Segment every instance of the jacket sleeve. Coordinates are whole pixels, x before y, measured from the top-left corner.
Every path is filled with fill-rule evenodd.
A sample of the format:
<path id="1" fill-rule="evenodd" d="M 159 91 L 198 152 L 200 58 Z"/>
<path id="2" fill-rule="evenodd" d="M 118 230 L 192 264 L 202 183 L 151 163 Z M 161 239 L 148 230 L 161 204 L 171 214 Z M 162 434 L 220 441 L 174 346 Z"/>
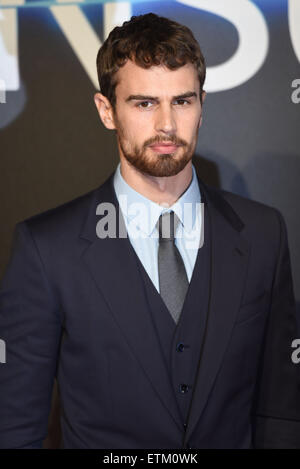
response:
<path id="1" fill-rule="evenodd" d="M 41 440 L 38 441 L 19 448 L 17 449 L 43 449 L 43 441 Z"/>
<path id="2" fill-rule="evenodd" d="M 38 248 L 29 228 L 28 222 L 20 222 L 15 228 L 12 252 L 8 266 L 0 286 L 0 338 L 5 344 L 5 362 L 0 363 L 0 448 L 40 447 L 42 440 L 47 437 L 48 418 L 51 406 L 51 400 L 61 333 L 61 321 L 58 302 L 48 280 Z"/>
<path id="3" fill-rule="evenodd" d="M 253 428 L 254 432 L 253 439 L 254 448 L 300 448 L 300 364 L 294 363 L 292 356 L 293 351 L 292 344 L 293 340 L 300 337 L 297 328 L 296 307 L 294 295 L 286 225 L 281 213 L 276 209 L 279 224 L 280 238 L 276 269 L 273 281 L 271 304 L 266 329 L 265 338 L 256 390 L 256 396 L 253 415 Z"/>

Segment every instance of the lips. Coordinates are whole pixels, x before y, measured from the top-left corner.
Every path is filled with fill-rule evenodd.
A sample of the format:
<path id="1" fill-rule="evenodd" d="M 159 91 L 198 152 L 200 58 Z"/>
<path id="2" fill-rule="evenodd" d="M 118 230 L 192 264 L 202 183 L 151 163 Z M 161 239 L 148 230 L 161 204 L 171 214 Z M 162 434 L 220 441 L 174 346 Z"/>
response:
<path id="1" fill-rule="evenodd" d="M 171 153 L 175 152 L 178 147 L 178 145 L 175 145 L 171 143 L 169 144 L 165 144 L 165 143 L 163 144 L 156 144 L 149 146 L 155 151 L 161 153 Z"/>

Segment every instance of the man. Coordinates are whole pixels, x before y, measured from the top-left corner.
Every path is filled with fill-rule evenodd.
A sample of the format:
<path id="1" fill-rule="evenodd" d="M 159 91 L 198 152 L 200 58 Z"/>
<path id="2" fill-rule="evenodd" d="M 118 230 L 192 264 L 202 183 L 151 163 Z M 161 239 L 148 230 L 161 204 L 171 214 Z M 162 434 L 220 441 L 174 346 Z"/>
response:
<path id="1" fill-rule="evenodd" d="M 7 363 L 1 366 L 0 447 L 39 447 L 46 435 L 53 380 L 57 377 L 62 411 L 61 423 L 64 448 L 300 448 L 300 371 L 291 359 L 291 343 L 297 336 L 294 298 L 286 229 L 282 214 L 276 209 L 206 185 L 196 173 L 192 161 L 202 117 L 204 98 L 205 61 L 198 45 L 189 28 L 151 13 L 136 17 L 113 30 L 99 51 L 97 61 L 100 90 L 93 99 L 105 128 L 116 130 L 120 162 L 115 172 L 97 189 L 75 200 L 18 224 L 12 257 L 2 284 L 1 295 L 1 336 L 7 345 Z"/>

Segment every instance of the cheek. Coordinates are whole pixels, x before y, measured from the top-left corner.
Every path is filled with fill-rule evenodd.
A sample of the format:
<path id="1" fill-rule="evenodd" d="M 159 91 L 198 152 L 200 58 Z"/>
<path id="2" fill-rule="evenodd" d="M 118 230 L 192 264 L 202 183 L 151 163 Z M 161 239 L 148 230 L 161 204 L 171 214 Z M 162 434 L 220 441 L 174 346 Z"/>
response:
<path id="1" fill-rule="evenodd" d="M 180 130 L 178 127 L 178 136 L 180 136 L 186 140 L 186 141 L 191 142 L 197 137 L 200 124 L 200 118 L 199 121 L 194 122 L 194 123 L 191 127 L 191 123 L 187 121 L 181 128 Z"/>
<path id="2" fill-rule="evenodd" d="M 150 138 L 154 135 L 152 123 L 151 119 L 143 114 L 144 115 L 136 115 L 127 119 L 125 131 L 128 138 L 129 139 L 139 146 L 143 145 L 146 140 Z"/>
<path id="3" fill-rule="evenodd" d="M 139 129 L 144 129 L 149 126 L 149 119 L 148 119 L 144 116 L 137 113 L 123 113 L 125 114 L 120 114 L 119 118 L 119 122 L 120 122 L 124 130 L 127 134 L 134 135 L 138 133 Z"/>
<path id="4" fill-rule="evenodd" d="M 182 137 L 188 139 L 186 140 L 191 140 L 194 138 L 198 131 L 200 125 L 201 113 L 198 109 L 197 111 L 190 112 L 185 114 L 186 115 L 178 115 L 177 125 L 178 133 L 179 136 L 182 135 Z"/>

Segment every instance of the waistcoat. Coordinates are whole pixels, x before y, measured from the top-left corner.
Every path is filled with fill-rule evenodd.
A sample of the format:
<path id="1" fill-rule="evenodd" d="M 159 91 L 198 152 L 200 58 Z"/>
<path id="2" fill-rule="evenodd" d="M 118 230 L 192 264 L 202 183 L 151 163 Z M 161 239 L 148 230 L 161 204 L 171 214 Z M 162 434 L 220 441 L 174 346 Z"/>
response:
<path id="1" fill-rule="evenodd" d="M 137 266 L 143 281 L 145 297 L 151 315 L 153 326 L 158 337 L 161 350 L 161 356 L 165 363 L 166 372 L 169 376 L 170 384 L 175 394 L 179 410 L 182 417 L 183 428 L 186 427 L 188 416 L 193 394 L 194 385 L 204 337 L 209 298 L 210 276 L 210 233 L 209 218 L 204 200 L 204 210 L 202 214 L 204 218 L 204 241 L 203 246 L 199 248 L 191 279 L 178 323 L 176 324 L 157 290 L 142 264 L 136 255 Z"/>

